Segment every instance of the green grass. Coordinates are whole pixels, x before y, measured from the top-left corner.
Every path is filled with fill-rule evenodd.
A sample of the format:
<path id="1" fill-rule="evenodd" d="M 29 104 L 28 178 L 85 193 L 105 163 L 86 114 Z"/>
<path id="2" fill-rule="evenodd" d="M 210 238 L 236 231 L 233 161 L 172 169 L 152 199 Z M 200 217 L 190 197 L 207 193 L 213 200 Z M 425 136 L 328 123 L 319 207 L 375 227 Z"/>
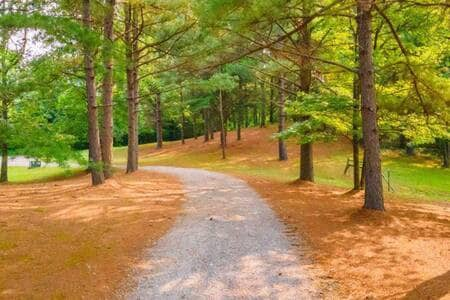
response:
<path id="1" fill-rule="evenodd" d="M 222 160 L 219 149 L 204 151 L 170 151 L 142 157 L 140 161 L 141 165 L 161 165 L 202 168 L 209 170 L 252 176 L 284 182 L 292 181 L 298 178 L 299 161 L 293 156 L 286 162 L 279 162 L 269 154 L 264 158 L 258 153 L 231 153 L 228 160 Z M 390 172 L 391 184 L 394 189 L 394 193 L 386 191 L 388 195 L 411 200 L 430 201 L 450 201 L 450 170 L 441 168 L 438 161 L 434 158 L 417 156 L 413 157 L 402 156 L 398 152 L 383 151 L 383 174 Z M 352 155 L 346 151 L 338 151 L 327 157 L 315 157 L 315 177 L 317 183 L 327 185 L 345 188 L 352 188 L 352 168 L 344 176 L 344 170 L 347 158 Z M 126 161 L 126 148 L 115 149 L 115 159 L 121 163 Z M 144 147 L 154 147 L 154 144 L 141 146 Z M 385 189 L 388 184 L 384 183 Z"/>
<path id="2" fill-rule="evenodd" d="M 394 157 L 385 159 L 383 165 L 384 169 L 391 171 L 391 176 L 395 191 L 398 194 L 413 198 L 432 199 L 450 201 L 450 169 L 443 169 L 434 161 L 408 157 Z"/>
<path id="3" fill-rule="evenodd" d="M 26 167 L 9 167 L 8 169 L 9 175 L 8 173 L 10 183 L 22 183 L 41 182 L 45 182 L 63 178 L 67 178 L 81 173 L 84 171 L 81 169 L 68 169 L 57 167 L 48 167 L 29 169 Z"/>

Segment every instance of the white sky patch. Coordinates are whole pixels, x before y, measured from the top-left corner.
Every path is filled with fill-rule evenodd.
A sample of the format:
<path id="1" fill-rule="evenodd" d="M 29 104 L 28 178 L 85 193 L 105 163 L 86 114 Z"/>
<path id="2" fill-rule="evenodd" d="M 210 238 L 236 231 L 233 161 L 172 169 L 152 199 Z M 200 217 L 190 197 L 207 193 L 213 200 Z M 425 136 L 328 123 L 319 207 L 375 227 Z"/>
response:
<path id="1" fill-rule="evenodd" d="M 23 29 L 14 33 L 11 37 L 8 44 L 8 48 L 13 51 L 20 51 L 24 48 L 24 61 L 30 61 L 40 57 L 47 54 L 55 49 L 58 45 L 54 42 L 48 43 L 46 34 L 43 31 L 35 29 Z"/>

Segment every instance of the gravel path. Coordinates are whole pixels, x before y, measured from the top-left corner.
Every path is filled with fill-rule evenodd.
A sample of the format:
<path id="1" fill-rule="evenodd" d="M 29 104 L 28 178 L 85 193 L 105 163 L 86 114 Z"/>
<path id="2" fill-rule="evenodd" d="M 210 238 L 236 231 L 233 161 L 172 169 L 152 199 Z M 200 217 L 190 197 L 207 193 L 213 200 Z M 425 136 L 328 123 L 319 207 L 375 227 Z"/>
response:
<path id="1" fill-rule="evenodd" d="M 137 287 L 128 298 L 133 299 L 303 299 L 316 298 L 312 283 L 297 251 L 284 233 L 285 229 L 265 202 L 244 181 L 225 175 L 201 170 L 166 167 L 147 167 L 143 169 L 166 173 L 178 176 L 185 185 L 187 199 L 184 213 L 176 222 L 172 229 L 147 253 L 146 262 L 139 271 Z"/>

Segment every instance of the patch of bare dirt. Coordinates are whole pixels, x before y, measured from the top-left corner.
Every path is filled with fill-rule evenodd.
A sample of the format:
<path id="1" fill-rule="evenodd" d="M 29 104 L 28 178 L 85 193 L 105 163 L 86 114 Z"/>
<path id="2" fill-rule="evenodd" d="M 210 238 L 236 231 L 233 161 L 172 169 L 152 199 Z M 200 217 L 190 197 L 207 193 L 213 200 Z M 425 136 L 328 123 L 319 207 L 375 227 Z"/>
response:
<path id="1" fill-rule="evenodd" d="M 362 299 L 368 298 L 383 299 L 450 299 L 450 206 L 446 204 L 433 204 L 401 203 L 388 198 L 386 213 L 362 210 L 363 197 L 362 193 L 347 193 L 343 190 L 310 184 L 286 184 L 246 177 L 245 178 L 271 205 L 288 227 L 290 232 L 306 239 L 311 248 L 312 258 L 337 283 L 339 298 Z"/>
<path id="2" fill-rule="evenodd" d="M 0 186 L 0 298 L 10 299 L 25 298 L 53 299 L 58 298 L 86 298 L 91 299 L 110 298 L 119 288 L 126 288 L 126 279 L 133 267 L 140 262 L 142 251 L 153 243 L 169 229 L 180 210 L 183 197 L 181 183 L 173 177 L 149 172 L 138 172 L 132 175 L 119 174 L 100 187 L 90 187 L 90 177 L 86 175 L 62 181 L 38 184 Z"/>

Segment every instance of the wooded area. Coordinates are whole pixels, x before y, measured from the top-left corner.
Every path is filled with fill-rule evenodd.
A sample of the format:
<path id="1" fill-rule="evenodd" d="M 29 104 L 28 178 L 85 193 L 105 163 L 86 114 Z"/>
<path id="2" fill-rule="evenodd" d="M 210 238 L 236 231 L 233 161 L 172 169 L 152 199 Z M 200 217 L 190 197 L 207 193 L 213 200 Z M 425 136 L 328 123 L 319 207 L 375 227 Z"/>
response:
<path id="1" fill-rule="evenodd" d="M 1 67 L 0 96 L 2 112 L 0 137 L 2 148 L 1 182 L 8 181 L 8 153 L 18 153 L 64 165 L 73 160 L 83 163 L 82 149 L 89 148 L 88 163 L 94 185 L 101 184 L 112 175 L 112 146 L 128 146 L 127 173 L 138 171 L 140 143 L 155 142 L 158 148 L 163 148 L 163 141 L 202 137 L 206 140 L 221 138 L 222 158 L 226 159 L 227 133 L 236 129 L 238 140 L 242 138 L 241 129 L 245 127 L 262 127 L 278 121 L 279 160 L 288 160 L 284 140 L 295 139 L 299 144 L 300 161 L 299 180 L 314 181 L 314 143 L 344 136 L 353 141 L 353 165 L 360 166 L 359 152 L 363 151 L 362 175 L 358 167 L 354 168 L 354 190 L 365 189 L 364 208 L 384 210 L 380 147 L 402 148 L 411 155 L 417 147 L 440 157 L 444 168 L 449 168 L 450 72 L 450 49 L 448 41 L 450 31 L 449 4 L 445 1 L 378 1 L 370 0 L 348 1 L 186 1 L 117 1 L 113 0 L 53 1 L 2 1 L 0 9 L 0 58 Z"/>

